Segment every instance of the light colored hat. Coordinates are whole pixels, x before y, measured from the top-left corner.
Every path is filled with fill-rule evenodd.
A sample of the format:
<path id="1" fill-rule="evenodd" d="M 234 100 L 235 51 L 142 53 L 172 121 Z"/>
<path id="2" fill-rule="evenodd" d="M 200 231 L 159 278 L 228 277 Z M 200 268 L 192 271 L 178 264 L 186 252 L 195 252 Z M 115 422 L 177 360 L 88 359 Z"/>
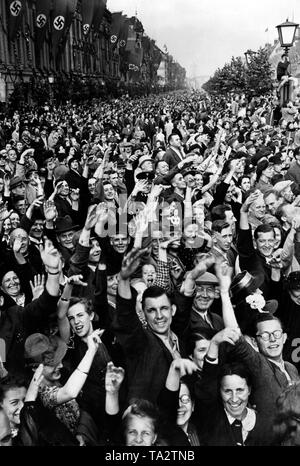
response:
<path id="1" fill-rule="evenodd" d="M 286 181 L 281 181 L 275 184 L 273 188 L 278 194 L 293 184 L 293 181 L 291 180 L 284 180 Z"/>
<path id="2" fill-rule="evenodd" d="M 196 285 L 209 284 L 216 285 L 214 286 L 219 285 L 219 282 L 216 276 L 213 274 L 209 272 L 205 272 L 204 274 L 199 277 L 195 280 L 196 284 Z"/>
<path id="3" fill-rule="evenodd" d="M 138 163 L 138 167 L 141 167 L 143 163 L 147 161 L 151 161 L 153 164 L 153 159 L 148 155 L 144 155 L 142 156 L 141 156 Z"/>

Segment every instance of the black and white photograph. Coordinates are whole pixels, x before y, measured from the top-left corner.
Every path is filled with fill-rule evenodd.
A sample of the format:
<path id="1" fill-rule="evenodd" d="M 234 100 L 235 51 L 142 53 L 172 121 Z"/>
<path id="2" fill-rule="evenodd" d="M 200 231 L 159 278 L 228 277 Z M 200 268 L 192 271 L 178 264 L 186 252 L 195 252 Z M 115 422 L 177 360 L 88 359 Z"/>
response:
<path id="1" fill-rule="evenodd" d="M 198 463 L 207 447 L 228 447 L 246 452 L 262 447 L 300 446 L 300 0 L 183 0 L 0 0 L 0 445 L 22 453 L 25 447 L 72 447 L 76 454 L 97 446 L 105 464 L 166 462 Z M 233 447 L 253 447 L 244 451 Z"/>

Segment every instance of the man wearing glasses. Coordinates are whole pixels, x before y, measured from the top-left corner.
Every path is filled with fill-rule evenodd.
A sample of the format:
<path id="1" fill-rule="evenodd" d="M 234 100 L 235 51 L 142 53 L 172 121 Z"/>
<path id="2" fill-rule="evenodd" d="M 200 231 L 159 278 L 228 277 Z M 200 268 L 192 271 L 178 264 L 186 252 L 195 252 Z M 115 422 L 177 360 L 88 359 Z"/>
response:
<path id="1" fill-rule="evenodd" d="M 278 318 L 269 313 L 261 312 L 256 321 L 251 345 L 242 335 L 234 346 L 231 354 L 238 360 L 244 364 L 250 373 L 253 383 L 250 401 L 263 416 L 267 423 L 267 438 L 271 445 L 274 439 L 273 425 L 277 410 L 276 402 L 283 390 L 291 383 L 299 380 L 299 375 L 296 367 L 292 364 L 283 360 L 283 349 L 287 336 L 283 329 L 281 322 Z M 222 306 L 223 318 L 225 327 L 239 328 L 230 299 L 228 285 L 230 281 L 229 277 L 230 271 L 228 271 L 228 275 L 217 273 L 220 284 L 220 293 L 222 301 Z"/>

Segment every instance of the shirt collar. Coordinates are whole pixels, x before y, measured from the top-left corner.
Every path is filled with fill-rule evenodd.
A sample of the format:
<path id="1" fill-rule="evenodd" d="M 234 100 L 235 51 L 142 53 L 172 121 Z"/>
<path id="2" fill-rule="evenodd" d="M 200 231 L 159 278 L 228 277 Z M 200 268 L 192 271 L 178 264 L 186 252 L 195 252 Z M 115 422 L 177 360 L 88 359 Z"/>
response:
<path id="1" fill-rule="evenodd" d="M 179 346 L 178 338 L 170 329 L 170 333 L 168 336 L 156 334 L 161 340 L 167 348 L 172 350 L 172 352 L 176 352 L 180 353 Z"/>
<path id="2" fill-rule="evenodd" d="M 42 239 L 38 240 L 35 238 L 31 236 L 29 236 L 30 241 L 31 243 L 39 246 L 39 245 L 43 245 L 43 241 Z"/>
<path id="3" fill-rule="evenodd" d="M 270 359 L 271 358 L 267 358 L 269 359 L 271 363 L 275 364 L 286 376 L 289 382 L 291 381 L 291 378 L 285 367 L 285 364 L 283 360 L 280 362 L 275 361 Z"/>
<path id="4" fill-rule="evenodd" d="M 242 429 L 246 431 L 246 432 L 250 432 L 254 428 L 256 421 L 256 414 L 254 410 L 249 408 L 246 408 L 247 412 L 246 411 L 246 415 L 242 421 Z M 225 410 L 226 415 L 228 420 L 231 426 L 236 419 L 233 417 Z"/>

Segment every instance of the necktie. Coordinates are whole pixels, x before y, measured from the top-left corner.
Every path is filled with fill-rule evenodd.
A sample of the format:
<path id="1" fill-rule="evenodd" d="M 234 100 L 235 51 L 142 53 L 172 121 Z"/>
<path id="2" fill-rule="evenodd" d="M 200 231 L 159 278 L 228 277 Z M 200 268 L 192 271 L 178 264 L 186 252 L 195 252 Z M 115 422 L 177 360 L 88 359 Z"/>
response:
<path id="1" fill-rule="evenodd" d="M 237 446 L 243 446 L 242 426 L 242 422 L 241 421 L 236 419 L 231 425 L 232 432 Z"/>

